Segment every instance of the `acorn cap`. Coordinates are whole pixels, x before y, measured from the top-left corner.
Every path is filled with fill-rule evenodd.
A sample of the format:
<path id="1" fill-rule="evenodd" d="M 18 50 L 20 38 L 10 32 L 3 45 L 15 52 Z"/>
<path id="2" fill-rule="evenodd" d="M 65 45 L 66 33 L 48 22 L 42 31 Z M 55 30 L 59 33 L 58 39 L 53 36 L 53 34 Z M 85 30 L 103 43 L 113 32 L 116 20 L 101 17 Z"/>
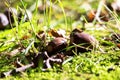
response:
<path id="1" fill-rule="evenodd" d="M 58 52 L 64 49 L 65 47 L 66 49 L 67 44 L 67 40 L 66 39 L 61 37 L 58 37 L 54 39 L 49 42 L 47 46 L 47 51 L 49 56 L 50 56 L 56 53 L 57 52 Z"/>
<path id="2" fill-rule="evenodd" d="M 8 24 L 9 23 L 7 17 L 2 13 L 0 13 L 0 29 L 4 29 Z"/>

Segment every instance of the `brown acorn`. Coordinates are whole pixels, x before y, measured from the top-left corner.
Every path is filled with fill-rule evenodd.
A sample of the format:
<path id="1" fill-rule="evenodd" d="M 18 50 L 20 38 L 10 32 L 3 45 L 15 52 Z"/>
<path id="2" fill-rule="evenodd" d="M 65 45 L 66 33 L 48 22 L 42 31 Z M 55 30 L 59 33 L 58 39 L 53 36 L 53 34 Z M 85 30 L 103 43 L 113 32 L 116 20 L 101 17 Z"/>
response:
<path id="1" fill-rule="evenodd" d="M 12 7 L 8 8 L 4 11 L 4 13 L 7 17 L 8 18 L 9 24 L 14 23 L 14 16 L 17 16 L 17 10 L 14 8 L 10 8 Z"/>
<path id="2" fill-rule="evenodd" d="M 58 53 L 56 52 L 60 52 L 63 51 L 64 47 L 65 49 L 67 45 L 67 40 L 66 39 L 61 37 L 58 37 L 54 39 L 49 42 L 47 46 L 47 51 L 49 56 L 53 56 L 51 55 Z"/>
<path id="3" fill-rule="evenodd" d="M 9 23 L 7 17 L 2 13 L 0 13 L 0 29 L 5 29 L 5 28 L 8 24 Z"/>
<path id="4" fill-rule="evenodd" d="M 97 40 L 92 36 L 78 29 L 74 29 L 71 33 L 70 36 L 70 45 L 73 45 L 77 47 L 77 51 L 79 52 L 83 52 L 90 51 L 97 46 Z"/>
<path id="5" fill-rule="evenodd" d="M 86 18 L 88 22 L 92 22 L 94 19 L 97 12 L 96 10 L 92 10 L 88 12 L 87 11 Z M 104 11 L 105 12 L 102 11 L 99 16 L 100 20 L 104 21 L 108 21 L 109 19 L 109 14 L 108 13 Z"/>

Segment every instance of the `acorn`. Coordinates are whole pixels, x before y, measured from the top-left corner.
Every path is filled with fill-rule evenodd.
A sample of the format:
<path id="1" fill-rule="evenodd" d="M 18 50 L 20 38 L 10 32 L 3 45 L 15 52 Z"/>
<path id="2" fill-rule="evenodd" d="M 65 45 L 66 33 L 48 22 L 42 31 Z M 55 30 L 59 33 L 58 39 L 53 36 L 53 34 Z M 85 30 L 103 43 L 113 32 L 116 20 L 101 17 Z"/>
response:
<path id="1" fill-rule="evenodd" d="M 4 13 L 7 17 L 8 18 L 9 24 L 14 23 L 14 16 L 17 16 L 17 10 L 14 8 L 10 8 L 12 7 L 8 8 L 4 11 Z"/>
<path id="2" fill-rule="evenodd" d="M 93 50 L 93 47 L 94 49 L 97 45 L 98 44 L 96 39 L 92 36 L 84 32 L 83 31 L 76 28 L 76 29 L 73 30 L 70 35 L 70 45 L 72 46 L 76 46 L 77 47 L 77 51 L 80 52 L 85 52 Z"/>
<path id="3" fill-rule="evenodd" d="M 49 42 L 47 46 L 47 51 L 49 56 L 51 56 L 57 53 L 58 52 L 65 51 L 63 49 L 67 47 L 67 40 L 66 39 L 61 37 L 58 37 L 54 39 Z"/>
<path id="4" fill-rule="evenodd" d="M 88 22 L 92 22 L 95 18 L 95 16 L 97 12 L 96 10 L 92 10 L 88 12 L 87 11 L 86 18 Z M 102 11 L 99 16 L 100 20 L 105 21 L 107 22 L 109 19 L 109 14 L 108 13 L 104 11 L 105 12 Z"/>
<path id="5" fill-rule="evenodd" d="M 20 22 L 22 19 L 22 22 L 26 22 L 30 20 L 31 20 L 32 16 L 32 12 L 28 10 L 25 11 L 23 10 L 22 9 L 18 15 L 18 21 Z"/>
<path id="6" fill-rule="evenodd" d="M 5 29 L 5 28 L 8 24 L 9 23 L 7 17 L 2 13 L 0 13 L 0 29 Z"/>

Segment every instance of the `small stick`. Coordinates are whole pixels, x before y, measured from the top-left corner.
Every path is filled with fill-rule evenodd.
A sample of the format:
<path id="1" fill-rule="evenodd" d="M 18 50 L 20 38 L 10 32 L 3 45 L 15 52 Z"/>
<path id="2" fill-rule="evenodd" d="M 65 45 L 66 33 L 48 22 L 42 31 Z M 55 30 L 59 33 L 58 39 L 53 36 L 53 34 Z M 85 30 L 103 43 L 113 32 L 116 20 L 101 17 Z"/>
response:
<path id="1" fill-rule="evenodd" d="M 32 63 L 27 65 L 26 65 L 19 68 L 14 69 L 7 72 L 4 72 L 0 74 L 0 77 L 3 78 L 8 76 L 13 75 L 17 73 L 25 71 L 27 69 L 32 67 L 33 66 L 35 65 Z"/>

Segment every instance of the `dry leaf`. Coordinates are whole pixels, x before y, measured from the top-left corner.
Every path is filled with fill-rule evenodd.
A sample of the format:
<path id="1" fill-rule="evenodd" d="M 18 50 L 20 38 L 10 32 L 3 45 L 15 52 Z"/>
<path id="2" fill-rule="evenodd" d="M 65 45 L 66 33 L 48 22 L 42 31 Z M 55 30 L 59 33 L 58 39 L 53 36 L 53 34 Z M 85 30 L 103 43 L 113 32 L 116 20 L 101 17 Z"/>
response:
<path id="1" fill-rule="evenodd" d="M 66 33 L 64 30 L 60 29 L 57 31 L 52 29 L 48 32 L 49 34 L 50 35 L 54 37 L 65 37 L 65 33 Z"/>

